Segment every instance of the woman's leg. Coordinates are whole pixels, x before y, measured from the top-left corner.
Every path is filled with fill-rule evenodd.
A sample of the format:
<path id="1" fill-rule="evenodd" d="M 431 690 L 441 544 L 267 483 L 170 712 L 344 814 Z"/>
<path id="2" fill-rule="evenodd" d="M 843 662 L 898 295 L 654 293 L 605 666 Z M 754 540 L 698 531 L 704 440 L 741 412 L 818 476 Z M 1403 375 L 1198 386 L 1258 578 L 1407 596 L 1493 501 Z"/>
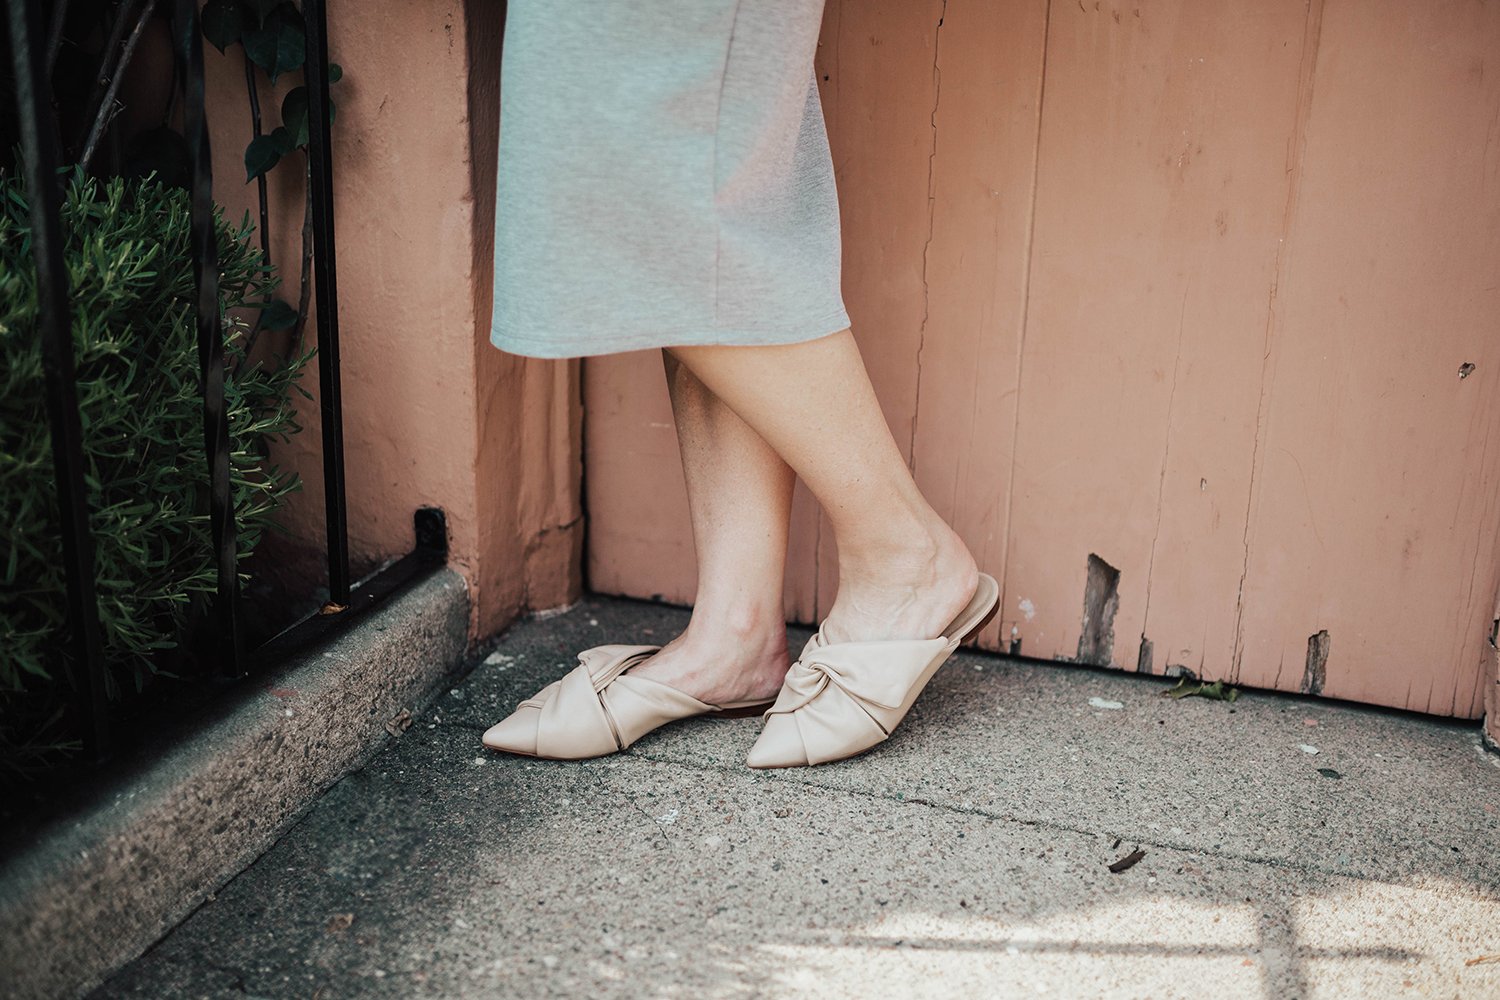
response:
<path id="1" fill-rule="evenodd" d="M 819 500 L 834 529 L 839 555 L 839 589 L 823 626 L 830 641 L 935 637 L 966 606 L 978 583 L 977 567 L 966 546 L 921 496 L 890 433 L 850 330 L 799 344 L 751 347 L 701 346 L 667 349 L 792 467 Z"/>
<path id="2" fill-rule="evenodd" d="M 794 475 L 789 465 L 688 369 L 664 351 L 664 361 L 687 485 L 698 568 L 698 588 L 692 616 L 686 631 L 630 673 L 665 683 L 711 704 L 775 697 L 789 665 L 783 602 L 783 583 Z"/>

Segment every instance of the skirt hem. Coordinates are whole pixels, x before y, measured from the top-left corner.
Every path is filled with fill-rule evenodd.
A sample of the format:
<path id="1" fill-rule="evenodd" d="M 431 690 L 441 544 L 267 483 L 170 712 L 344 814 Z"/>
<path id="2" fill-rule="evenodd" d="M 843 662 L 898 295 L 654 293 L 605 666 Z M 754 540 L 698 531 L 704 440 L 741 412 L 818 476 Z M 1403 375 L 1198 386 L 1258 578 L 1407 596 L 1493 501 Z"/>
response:
<path id="1" fill-rule="evenodd" d="M 591 338 L 586 345 L 570 344 L 553 334 L 545 333 L 524 337 L 503 333 L 492 327 L 489 339 L 492 346 L 511 354 L 542 359 L 569 359 L 675 346 L 772 346 L 802 343 L 828 336 L 852 325 L 846 309 L 842 306 L 837 310 L 791 327 L 776 329 L 722 328 L 703 335 L 697 327 L 664 333 L 657 331 Z"/>

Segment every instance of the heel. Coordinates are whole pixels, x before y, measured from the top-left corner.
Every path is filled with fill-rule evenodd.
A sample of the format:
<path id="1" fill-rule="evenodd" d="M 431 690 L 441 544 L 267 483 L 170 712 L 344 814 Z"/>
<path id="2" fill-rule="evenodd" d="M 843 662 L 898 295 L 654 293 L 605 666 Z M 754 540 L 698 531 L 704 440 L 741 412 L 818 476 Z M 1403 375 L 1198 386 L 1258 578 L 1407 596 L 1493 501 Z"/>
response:
<path id="1" fill-rule="evenodd" d="M 720 708 L 713 714 L 717 718 L 729 719 L 761 716 L 775 703 L 775 699 L 749 703 L 734 703 Z"/>
<path id="2" fill-rule="evenodd" d="M 974 627 L 969 630 L 960 640 L 959 646 L 965 645 L 976 639 L 981 631 L 994 620 L 999 610 L 998 600 L 985 614 Z"/>

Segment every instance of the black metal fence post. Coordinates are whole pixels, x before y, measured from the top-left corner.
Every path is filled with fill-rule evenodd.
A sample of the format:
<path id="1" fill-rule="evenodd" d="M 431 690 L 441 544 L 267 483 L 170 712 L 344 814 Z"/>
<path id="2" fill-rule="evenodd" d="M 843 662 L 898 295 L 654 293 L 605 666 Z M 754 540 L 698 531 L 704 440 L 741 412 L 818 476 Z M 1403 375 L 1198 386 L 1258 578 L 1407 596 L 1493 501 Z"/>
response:
<path id="1" fill-rule="evenodd" d="M 230 474 L 230 449 L 225 391 L 224 339 L 219 304 L 217 244 L 214 226 L 210 152 L 205 117 L 205 86 L 202 41 L 197 0 L 176 0 L 175 23 L 186 64 L 184 122 L 193 171 L 191 193 L 191 250 L 196 292 L 196 322 L 203 402 L 205 453 L 209 461 L 211 529 L 217 567 L 217 590 L 215 604 L 221 672 L 234 676 L 240 672 L 241 651 L 237 614 L 237 535 Z"/>
<path id="2" fill-rule="evenodd" d="M 109 753 L 105 677 L 94 569 L 94 541 L 89 525 L 81 426 L 77 402 L 67 272 L 64 263 L 58 152 L 52 120 L 52 97 L 35 0 L 7 0 L 12 56 L 30 205 L 32 242 L 38 282 L 38 303 L 47 406 L 68 588 L 68 619 L 71 644 L 71 681 L 87 754 L 98 760 Z"/>
<path id="3" fill-rule="evenodd" d="M 347 531 L 334 230 L 333 178 L 325 0 L 304 0 L 303 11 L 306 34 L 305 80 L 308 94 L 309 141 L 308 145 L 316 291 L 316 305 L 330 602 L 341 610 L 349 605 L 351 588 Z"/>

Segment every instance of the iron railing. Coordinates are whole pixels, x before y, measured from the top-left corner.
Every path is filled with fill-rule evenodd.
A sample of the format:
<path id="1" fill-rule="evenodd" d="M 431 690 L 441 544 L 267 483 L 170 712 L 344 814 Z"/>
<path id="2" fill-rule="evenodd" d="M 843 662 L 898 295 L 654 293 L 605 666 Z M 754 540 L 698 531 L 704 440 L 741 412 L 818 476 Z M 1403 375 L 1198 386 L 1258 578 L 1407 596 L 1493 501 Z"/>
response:
<path id="1" fill-rule="evenodd" d="M 308 92 L 310 184 L 329 600 L 323 608 L 254 649 L 246 651 L 240 623 L 235 516 L 231 497 L 229 429 L 225 393 L 224 331 L 220 320 L 209 139 L 205 113 L 203 42 L 197 0 L 173 0 L 173 40 L 183 58 L 184 123 L 191 159 L 191 250 L 196 293 L 196 322 L 213 546 L 216 558 L 217 592 L 212 604 L 221 675 L 240 678 L 349 626 L 361 614 L 446 557 L 446 530 L 441 511 L 427 507 L 415 513 L 415 550 L 355 588 L 351 582 L 342 423 L 326 9 L 324 0 L 302 0 L 307 43 L 305 71 Z M 95 588 L 94 541 L 90 533 L 84 475 L 85 461 L 75 385 L 68 278 L 63 262 L 60 154 L 39 0 L 6 0 L 25 177 L 31 193 L 33 247 L 39 293 L 39 335 L 42 339 L 47 408 L 66 566 L 68 651 L 76 717 L 87 756 L 97 762 L 113 749 L 105 698 L 106 667 Z"/>

